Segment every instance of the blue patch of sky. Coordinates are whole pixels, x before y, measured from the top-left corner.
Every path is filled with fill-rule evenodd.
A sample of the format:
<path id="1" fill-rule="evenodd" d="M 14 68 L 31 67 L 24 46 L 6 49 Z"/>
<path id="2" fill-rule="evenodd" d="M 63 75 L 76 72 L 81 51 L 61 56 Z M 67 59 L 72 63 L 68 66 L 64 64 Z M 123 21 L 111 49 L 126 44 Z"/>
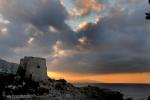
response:
<path id="1" fill-rule="evenodd" d="M 102 10 L 104 11 L 98 12 L 92 12 L 85 16 L 71 16 L 64 22 L 69 26 L 70 26 L 73 31 L 76 31 L 79 27 L 80 24 L 84 22 L 89 23 L 94 23 L 96 18 L 100 16 L 102 16 L 100 17 L 104 16 L 108 14 L 108 10 L 106 9 Z M 64 5 L 67 11 L 70 12 L 75 8 L 76 8 L 76 7 L 73 2 L 72 0 L 64 0 Z M 111 4 L 109 5 L 114 5 L 114 0 L 107 0 L 107 3 Z M 106 1 L 106 0 L 102 2 L 105 3 L 106 3 Z"/>

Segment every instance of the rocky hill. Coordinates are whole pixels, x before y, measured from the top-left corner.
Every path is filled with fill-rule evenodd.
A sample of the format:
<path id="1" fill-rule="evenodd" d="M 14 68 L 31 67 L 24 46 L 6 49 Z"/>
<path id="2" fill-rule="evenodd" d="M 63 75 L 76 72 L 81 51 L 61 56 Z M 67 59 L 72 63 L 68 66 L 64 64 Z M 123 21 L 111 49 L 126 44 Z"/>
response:
<path id="1" fill-rule="evenodd" d="M 36 82 L 29 79 L 24 79 L 14 76 L 8 76 L 10 75 L 2 77 L 1 78 L 2 82 L 0 84 L 1 87 L 0 88 L 1 95 L 7 100 L 29 100 L 123 100 L 123 94 L 119 93 L 121 92 L 114 91 L 107 89 L 102 89 L 97 87 L 91 86 L 84 87 L 80 88 L 74 86 L 63 79 L 59 80 L 48 79 L 47 83 L 41 82 Z M 2 100 L 2 98 L 0 99 L 1 100 Z"/>
<path id="2" fill-rule="evenodd" d="M 8 62 L 4 60 L 0 59 L 0 73 L 12 74 L 16 74 L 16 72 L 18 68 L 18 64 Z"/>

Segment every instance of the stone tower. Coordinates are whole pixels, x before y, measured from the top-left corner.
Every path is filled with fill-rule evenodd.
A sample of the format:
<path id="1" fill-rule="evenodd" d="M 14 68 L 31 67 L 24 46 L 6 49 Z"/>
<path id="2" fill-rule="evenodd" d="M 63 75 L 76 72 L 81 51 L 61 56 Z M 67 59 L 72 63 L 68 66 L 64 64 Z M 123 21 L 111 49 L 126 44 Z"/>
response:
<path id="1" fill-rule="evenodd" d="M 23 75 L 23 77 L 32 79 L 33 81 L 40 82 L 46 82 L 47 80 L 47 70 L 46 63 L 46 59 L 42 58 L 34 57 L 24 57 L 24 58 L 20 60 L 20 65 L 18 70 L 18 74 L 19 73 Z"/>

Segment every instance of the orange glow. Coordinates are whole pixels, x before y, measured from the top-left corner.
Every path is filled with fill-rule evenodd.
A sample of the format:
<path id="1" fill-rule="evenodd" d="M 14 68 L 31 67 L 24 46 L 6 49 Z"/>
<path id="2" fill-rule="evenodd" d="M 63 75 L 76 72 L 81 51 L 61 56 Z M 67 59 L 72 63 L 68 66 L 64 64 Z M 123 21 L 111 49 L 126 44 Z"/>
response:
<path id="1" fill-rule="evenodd" d="M 48 76 L 52 78 L 58 79 L 62 79 L 63 78 L 70 82 L 75 83 L 150 83 L 150 73 L 128 73 L 114 74 L 110 74 L 94 75 L 89 75 L 73 74 L 60 73 L 54 72 L 48 72 Z"/>
<path id="2" fill-rule="evenodd" d="M 88 29 L 89 27 L 89 23 L 86 22 L 82 22 L 79 26 L 79 27 L 78 31 L 82 31 L 80 30 L 84 31 Z"/>
<path id="3" fill-rule="evenodd" d="M 97 12 L 101 11 L 104 7 L 104 5 L 100 3 L 95 0 L 75 0 L 75 5 L 79 8 L 75 10 L 73 14 L 74 15 L 79 16 L 83 16 L 91 12 L 92 11 Z"/>

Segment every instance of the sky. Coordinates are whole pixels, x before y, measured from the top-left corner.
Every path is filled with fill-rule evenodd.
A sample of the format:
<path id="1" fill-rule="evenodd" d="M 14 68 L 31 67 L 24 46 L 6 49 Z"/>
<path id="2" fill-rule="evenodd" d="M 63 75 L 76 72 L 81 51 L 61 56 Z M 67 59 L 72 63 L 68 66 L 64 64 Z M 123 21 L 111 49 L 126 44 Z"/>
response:
<path id="1" fill-rule="evenodd" d="M 48 75 L 54 78 L 64 78 L 72 82 L 87 82 L 120 83 L 150 83 L 150 33 L 150 22 L 147 20 L 145 20 L 145 13 L 149 11 L 150 8 L 147 0 L 0 0 L 0 58 L 13 62 L 19 63 L 19 59 L 25 56 L 29 56 L 42 57 L 47 59 Z"/>

